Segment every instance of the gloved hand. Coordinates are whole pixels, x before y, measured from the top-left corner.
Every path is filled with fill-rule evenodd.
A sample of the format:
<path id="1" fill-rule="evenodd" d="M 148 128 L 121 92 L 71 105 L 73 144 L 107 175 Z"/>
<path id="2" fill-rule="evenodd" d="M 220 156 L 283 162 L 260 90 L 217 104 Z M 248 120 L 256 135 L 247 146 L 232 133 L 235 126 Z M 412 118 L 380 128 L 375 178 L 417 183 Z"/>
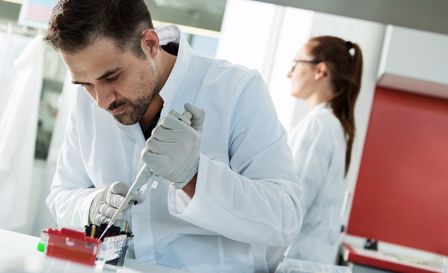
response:
<path id="1" fill-rule="evenodd" d="M 92 224 L 99 225 L 103 223 L 108 223 L 124 199 L 129 189 L 129 186 L 121 182 L 115 182 L 106 188 L 96 195 L 90 206 L 89 219 Z M 132 203 L 141 203 L 145 200 L 143 195 L 139 195 L 137 196 L 132 196 L 131 201 L 124 206 L 123 211 L 129 209 Z"/>
<path id="2" fill-rule="evenodd" d="M 205 115 L 204 111 L 188 103 L 184 105 L 184 109 L 192 114 L 191 127 L 182 121 L 170 115 L 164 117 L 153 131 L 151 137 L 147 140 L 145 150 L 143 151 L 142 158 L 152 173 L 174 183 L 175 187 L 179 189 L 183 188 L 193 177 L 198 172 L 202 127 Z"/>

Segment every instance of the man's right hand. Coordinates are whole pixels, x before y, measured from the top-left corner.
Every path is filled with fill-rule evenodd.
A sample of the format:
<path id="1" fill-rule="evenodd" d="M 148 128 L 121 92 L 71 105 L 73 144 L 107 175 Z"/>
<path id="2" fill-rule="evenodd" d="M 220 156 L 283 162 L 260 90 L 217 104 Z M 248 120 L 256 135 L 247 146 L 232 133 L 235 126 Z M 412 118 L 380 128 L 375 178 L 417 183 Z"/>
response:
<path id="1" fill-rule="evenodd" d="M 116 182 L 107 187 L 95 196 L 90 207 L 89 219 L 92 224 L 99 225 L 104 223 L 108 223 L 123 201 L 129 189 L 129 186 L 121 182 Z M 132 196 L 130 202 L 124 205 L 123 212 L 131 207 L 131 204 L 135 202 L 141 203 L 145 200 L 142 195 L 137 196 Z"/>

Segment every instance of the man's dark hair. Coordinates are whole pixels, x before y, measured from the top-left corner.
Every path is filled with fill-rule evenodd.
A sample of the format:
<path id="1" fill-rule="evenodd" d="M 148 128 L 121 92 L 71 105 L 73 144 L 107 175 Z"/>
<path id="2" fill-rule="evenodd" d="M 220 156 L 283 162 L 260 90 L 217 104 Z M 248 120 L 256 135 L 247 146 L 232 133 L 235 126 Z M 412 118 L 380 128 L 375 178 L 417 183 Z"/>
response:
<path id="1" fill-rule="evenodd" d="M 98 38 L 108 38 L 113 40 L 119 48 L 124 49 L 131 48 L 135 55 L 139 57 L 144 57 L 144 53 L 141 49 L 140 42 L 141 35 L 144 30 L 153 27 L 150 13 L 144 1 L 145 0 L 59 0 L 53 11 L 49 24 L 48 31 L 44 39 L 53 47 L 60 50 L 73 53 L 84 48 Z"/>

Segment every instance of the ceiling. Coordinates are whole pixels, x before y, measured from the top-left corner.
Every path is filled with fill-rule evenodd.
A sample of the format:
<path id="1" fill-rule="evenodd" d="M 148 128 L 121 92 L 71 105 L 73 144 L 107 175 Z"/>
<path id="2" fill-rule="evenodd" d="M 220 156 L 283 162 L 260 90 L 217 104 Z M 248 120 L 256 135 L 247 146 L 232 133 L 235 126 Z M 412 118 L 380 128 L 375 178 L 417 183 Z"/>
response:
<path id="1" fill-rule="evenodd" d="M 153 20 L 164 22 L 168 22 L 191 27 L 215 31 L 220 31 L 221 25 L 226 3 L 226 0 L 209 0 L 205 1 L 201 0 L 144 0 L 150 8 Z M 0 0 L 0 20 L 4 20 L 17 21 L 19 15 L 21 4 L 24 0 Z"/>
<path id="2" fill-rule="evenodd" d="M 178 24 L 193 27 L 206 29 L 216 31 L 220 31 L 221 25 L 226 3 L 226 0 L 187 0 L 145 0 L 150 9 L 153 20 Z"/>
<path id="3" fill-rule="evenodd" d="M 403 27 L 439 33 L 448 34 L 448 0 L 256 0 L 258 1 L 299 8 L 349 17 L 386 24 L 390 24 Z"/>
<path id="4" fill-rule="evenodd" d="M 257 0 L 257 1 L 312 10 L 319 12 L 327 13 L 377 22 L 385 24 L 390 24 L 444 34 L 448 34 L 448 0 Z M 219 32 L 227 0 L 145 0 L 150 8 L 154 20 L 174 23 L 182 25 L 211 30 Z M 8 2 L 21 2 L 24 0 L 0 0 L 0 17 L 5 18 L 17 18 L 20 4 Z"/>

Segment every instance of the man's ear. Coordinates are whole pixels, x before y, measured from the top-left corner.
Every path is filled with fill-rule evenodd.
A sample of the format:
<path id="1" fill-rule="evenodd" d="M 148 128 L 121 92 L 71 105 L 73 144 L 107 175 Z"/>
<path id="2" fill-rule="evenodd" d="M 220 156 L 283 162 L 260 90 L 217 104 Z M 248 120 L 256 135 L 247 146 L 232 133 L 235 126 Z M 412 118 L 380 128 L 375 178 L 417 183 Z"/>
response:
<path id="1" fill-rule="evenodd" d="M 147 29 L 142 32 L 141 37 L 141 47 L 146 56 L 149 57 L 154 58 L 157 54 L 159 50 L 159 39 L 157 33 L 152 29 Z"/>
<path id="2" fill-rule="evenodd" d="M 327 63 L 321 62 L 317 64 L 315 70 L 315 74 L 314 76 L 315 80 L 318 80 L 327 76 L 328 74 L 328 68 L 326 64 Z"/>

